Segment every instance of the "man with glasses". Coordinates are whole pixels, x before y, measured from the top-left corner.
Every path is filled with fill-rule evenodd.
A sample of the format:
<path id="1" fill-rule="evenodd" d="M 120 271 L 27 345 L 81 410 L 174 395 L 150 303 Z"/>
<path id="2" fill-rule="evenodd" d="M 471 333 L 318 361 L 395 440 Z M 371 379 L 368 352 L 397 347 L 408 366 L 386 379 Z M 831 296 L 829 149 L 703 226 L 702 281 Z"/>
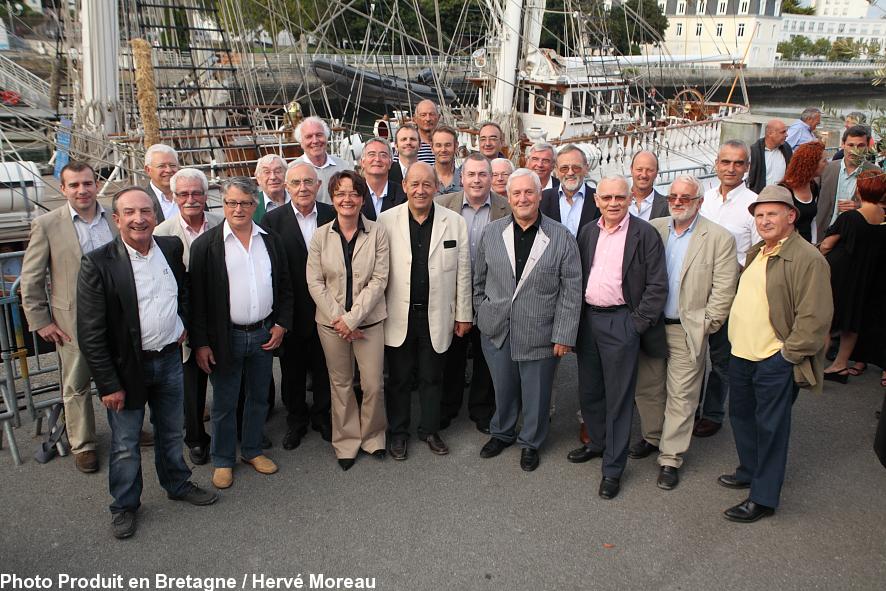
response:
<path id="1" fill-rule="evenodd" d="M 233 469 L 236 459 L 236 407 L 242 379 L 246 381 L 246 396 L 240 452 L 241 460 L 263 475 L 277 472 L 277 465 L 262 453 L 262 431 L 267 411 L 267 394 L 272 371 L 273 353 L 281 344 L 285 333 L 293 327 L 291 283 L 282 244 L 277 236 L 268 233 L 253 222 L 257 188 L 253 180 L 245 177 L 237 177 L 225 181 L 222 187 L 225 221 L 197 238 L 192 245 L 190 263 L 192 294 L 192 329 L 189 342 L 196 353 L 198 366 L 211 377 L 213 388 L 211 457 L 215 470 L 211 481 L 219 490 L 233 485 Z"/>
<path id="2" fill-rule="evenodd" d="M 539 177 L 543 190 L 552 189 L 557 189 L 560 183 L 559 179 L 552 175 L 556 159 L 555 150 L 554 146 L 548 143 L 536 143 L 528 149 L 527 167 L 535 172 Z"/>
<path id="3" fill-rule="evenodd" d="M 281 395 L 287 410 L 287 431 L 282 443 L 285 450 L 297 449 L 306 433 L 309 424 L 327 441 L 331 441 L 330 390 L 327 367 L 315 320 L 316 307 L 307 287 L 306 272 L 309 246 L 315 230 L 336 218 L 334 208 L 330 205 L 315 201 L 321 184 L 314 167 L 304 163 L 294 163 L 286 173 L 286 182 L 291 198 L 291 204 L 268 213 L 262 222 L 265 228 L 278 236 L 286 257 L 293 295 L 292 307 L 288 312 L 294 319 L 292 328 L 284 340 L 280 361 L 282 378 Z M 313 402 L 309 409 L 306 392 L 307 372 L 311 369 Z"/>
<path id="4" fill-rule="evenodd" d="M 507 198 L 507 183 L 510 176 L 514 171 L 514 166 L 512 162 L 505 158 L 497 158 L 491 161 L 492 177 L 492 191 L 498 195 Z"/>
<path id="5" fill-rule="evenodd" d="M 595 223 L 587 225 L 579 232 L 578 243 L 582 266 L 584 303 L 576 348 L 578 359 L 579 400 L 582 414 L 590 436 L 590 443 L 570 452 L 567 457 L 570 462 L 581 463 L 602 455 L 603 459 L 599 497 L 612 500 L 619 492 L 621 476 L 625 468 L 631 426 L 640 336 L 658 324 L 667 298 L 668 284 L 663 245 L 660 236 L 650 224 L 628 213 L 630 193 L 627 181 L 622 177 L 606 177 L 599 183 L 595 199 L 602 216 Z"/>
<path id="6" fill-rule="evenodd" d="M 376 137 L 365 142 L 360 162 L 362 175 L 366 181 L 369 189 L 370 199 L 364 200 L 361 212 L 371 221 L 375 221 L 380 213 L 404 202 L 406 198 L 401 183 L 391 183 L 389 175 L 393 162 L 390 144 L 384 138 Z"/>
<path id="7" fill-rule="evenodd" d="M 478 139 L 479 152 L 489 160 L 505 156 L 503 152 L 504 133 L 500 125 L 491 121 L 481 123 Z"/>
<path id="8" fill-rule="evenodd" d="M 202 171 L 190 168 L 185 168 L 178 171 L 171 179 L 170 186 L 179 209 L 178 213 L 157 226 L 154 231 L 154 236 L 177 236 L 184 245 L 183 262 L 185 269 L 189 269 L 191 244 L 198 237 L 208 230 L 224 222 L 224 217 L 217 213 L 206 211 L 208 180 Z M 185 415 L 185 443 L 188 447 L 190 460 L 196 465 L 203 465 L 208 461 L 210 437 L 205 431 L 203 418 L 205 409 L 208 375 L 197 366 L 196 357 L 188 345 L 184 342 L 182 349 Z"/>
<path id="9" fill-rule="evenodd" d="M 285 179 L 287 164 L 283 158 L 275 154 L 267 154 L 258 160 L 254 174 L 255 178 L 260 190 L 257 207 L 253 215 L 253 221 L 260 224 L 266 213 L 271 211 L 289 202 L 290 198 L 285 186 Z"/>
<path id="10" fill-rule="evenodd" d="M 573 236 L 577 236 L 580 228 L 600 217 L 600 211 L 595 203 L 594 196 L 595 190 L 584 182 L 589 170 L 587 157 L 584 151 L 576 145 L 568 144 L 561 148 L 557 156 L 557 171 L 561 185 L 556 189 L 548 189 L 543 192 L 540 210 L 545 215 L 565 225 Z"/>
<path id="11" fill-rule="evenodd" d="M 721 146 L 715 164 L 719 185 L 710 189 L 705 193 L 700 212 L 704 217 L 722 226 L 732 234 L 736 243 L 736 254 L 739 265 L 744 268 L 747 251 L 761 239 L 748 208 L 757 199 L 757 194 L 747 188 L 743 179 L 749 168 L 749 148 L 743 141 L 729 140 Z M 728 379 L 730 350 L 728 335 L 728 323 L 724 323 L 722 327 L 709 336 L 709 352 L 712 369 L 708 377 L 701 408 L 699 412 L 700 417 L 693 430 L 693 436 L 708 437 L 717 433 L 722 426 L 729 389 Z"/>
<path id="12" fill-rule="evenodd" d="M 145 173 L 150 177 L 150 184 L 144 188 L 153 201 L 158 224 L 173 216 L 178 210 L 170 184 L 171 179 L 179 169 L 179 163 L 176 151 L 168 145 L 162 144 L 154 144 L 148 148 L 145 154 Z"/>
<path id="13" fill-rule="evenodd" d="M 680 176 L 672 184 L 667 198 L 670 216 L 653 220 L 652 225 L 660 234 L 665 246 L 668 283 L 668 293 L 664 311 L 664 325 L 669 352 L 665 379 L 643 391 L 638 388 L 635 398 L 640 418 L 644 441 L 660 449 L 658 461 L 661 466 L 657 486 L 665 490 L 675 489 L 679 481 L 678 472 L 690 443 L 694 414 L 697 407 L 705 371 L 708 334 L 718 330 L 727 317 L 735 292 L 738 274 L 734 240 L 728 231 L 699 215 L 703 199 L 700 182 L 692 176 Z"/>

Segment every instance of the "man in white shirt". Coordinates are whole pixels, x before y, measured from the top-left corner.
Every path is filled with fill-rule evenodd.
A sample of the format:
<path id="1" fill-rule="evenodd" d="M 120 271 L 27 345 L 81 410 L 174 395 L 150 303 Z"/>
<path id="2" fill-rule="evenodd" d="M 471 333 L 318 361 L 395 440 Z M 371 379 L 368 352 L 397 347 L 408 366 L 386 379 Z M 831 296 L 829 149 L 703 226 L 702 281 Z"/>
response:
<path id="1" fill-rule="evenodd" d="M 327 192 L 328 182 L 332 175 L 342 170 L 350 169 L 346 162 L 339 158 L 327 153 L 328 141 L 331 134 L 331 130 L 325 121 L 317 117 L 312 116 L 305 119 L 296 127 L 295 134 L 296 141 L 300 144 L 304 152 L 303 156 L 297 158 L 295 162 L 304 162 L 313 166 L 321 182 L 320 188 L 317 197 L 317 201 L 330 204 L 331 200 Z"/>
<path id="2" fill-rule="evenodd" d="M 260 224 L 266 213 L 288 203 L 290 198 L 285 186 L 285 179 L 287 164 L 283 158 L 275 154 L 267 154 L 258 160 L 254 174 L 255 178 L 260 190 L 257 206 L 252 220 Z"/>
<path id="3" fill-rule="evenodd" d="M 276 464 L 262 453 L 262 431 L 268 407 L 267 394 L 272 371 L 273 354 L 292 325 L 292 293 L 284 254 L 278 238 L 262 229 L 252 221 L 257 186 L 250 178 L 237 177 L 225 181 L 222 188 L 225 222 L 201 235 L 192 245 L 190 261 L 193 319 L 190 342 L 196 353 L 198 366 L 209 375 L 213 386 L 211 458 L 214 466 L 213 484 L 221 490 L 233 485 L 233 469 L 236 458 L 236 407 L 242 379 L 246 381 L 240 459 L 262 474 L 272 474 L 278 470 Z"/>
<path id="4" fill-rule="evenodd" d="M 148 194 L 154 201 L 155 212 L 158 225 L 178 212 L 170 184 L 171 179 L 179 169 L 179 163 L 176 150 L 164 144 L 154 144 L 146 150 L 144 171 L 150 177 L 150 182 L 146 190 Z"/>
<path id="5" fill-rule="evenodd" d="M 786 141 L 787 133 L 787 128 L 783 121 L 774 118 L 766 124 L 764 136 L 752 145 L 750 149 L 751 162 L 746 184 L 754 193 L 759 193 L 765 186 L 780 183 L 783 179 L 793 151 Z"/>
<path id="6" fill-rule="evenodd" d="M 406 197 L 402 189 L 402 184 L 391 183 L 389 173 L 393 164 L 391 145 L 384 139 L 377 136 L 365 142 L 360 162 L 361 173 L 367 183 L 370 195 L 363 203 L 362 212 L 368 219 L 375 221 L 380 213 L 405 201 Z"/>
<path id="7" fill-rule="evenodd" d="M 113 501 L 111 505 L 113 535 L 119 539 L 130 537 L 135 532 L 142 487 L 141 459 L 138 441 L 145 413 L 145 403 L 150 404 L 155 436 L 155 461 L 159 480 L 169 498 L 197 505 L 209 505 L 217 500 L 217 494 L 201 489 L 190 481 L 191 473 L 182 456 L 182 370 L 180 346 L 187 337 L 184 322 L 187 293 L 182 244 L 178 238 L 151 236 L 156 224 L 152 200 L 142 187 L 128 187 L 113 197 L 114 220 L 120 235 L 117 239 L 85 255 L 82 260 L 77 293 L 77 330 L 81 348 L 90 368 L 111 429 L 111 457 L 109 467 L 109 486 Z"/>
<path id="8" fill-rule="evenodd" d="M 744 269 L 747 250 L 761 240 L 748 207 L 757 200 L 757 194 L 746 187 L 743 178 L 749 167 L 750 151 L 745 143 L 737 140 L 730 140 L 721 145 L 715 165 L 719 185 L 706 191 L 700 211 L 701 215 L 727 229 L 735 238 L 738 263 Z M 699 437 L 712 436 L 720 430 L 725 414 L 725 407 L 729 389 L 728 380 L 728 368 L 731 349 L 728 339 L 728 319 L 720 329 L 709 336 L 709 352 L 712 369 L 709 375 L 700 409 L 700 419 L 694 426 L 693 435 Z"/>
<path id="9" fill-rule="evenodd" d="M 631 163 L 631 175 L 632 179 L 631 196 L 631 203 L 629 207 L 629 213 L 646 221 L 669 216 L 668 204 L 665 196 L 655 191 L 654 187 L 657 176 L 659 165 L 657 156 L 649 151 L 640 151 L 635 154 Z"/>
<path id="10" fill-rule="evenodd" d="M 560 181 L 552 175 L 556 161 L 556 154 L 554 146 L 548 143 L 536 143 L 528 149 L 527 160 L 527 167 L 538 175 L 541 182 L 543 191 L 551 188 L 555 189 L 559 187 Z M 504 190 L 504 183 L 500 186 Z M 504 196 L 505 193 L 499 193 Z"/>

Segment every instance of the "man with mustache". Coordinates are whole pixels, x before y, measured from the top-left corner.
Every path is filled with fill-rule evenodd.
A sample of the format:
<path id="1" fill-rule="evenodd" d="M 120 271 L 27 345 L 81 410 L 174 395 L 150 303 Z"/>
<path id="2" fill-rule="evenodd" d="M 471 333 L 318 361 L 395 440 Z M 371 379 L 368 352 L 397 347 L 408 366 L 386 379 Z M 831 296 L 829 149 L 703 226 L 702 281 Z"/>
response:
<path id="1" fill-rule="evenodd" d="M 185 168 L 178 171 L 171 179 L 170 186 L 179 209 L 178 213 L 157 226 L 154 231 L 154 236 L 174 236 L 179 238 L 184 245 L 183 262 L 186 272 L 189 268 L 190 258 L 190 248 L 193 241 L 207 230 L 223 222 L 224 218 L 217 213 L 206 211 L 206 205 L 208 193 L 208 180 L 202 171 L 191 168 Z M 196 357 L 186 342 L 182 348 L 185 415 L 185 443 L 189 450 L 189 457 L 196 466 L 208 462 L 210 437 L 205 431 L 203 418 L 205 409 L 208 375 L 197 366 Z"/>
<path id="2" fill-rule="evenodd" d="M 145 188 L 146 192 L 152 199 L 154 204 L 157 223 L 161 223 L 177 213 L 177 206 L 170 185 L 171 179 L 179 169 L 179 163 L 177 153 L 172 147 L 164 144 L 154 144 L 148 148 L 145 154 L 145 164 L 144 169 L 150 180 L 149 186 Z"/>
<path id="3" fill-rule="evenodd" d="M 595 190 L 585 183 L 589 168 L 587 156 L 583 150 L 574 144 L 567 144 L 561 148 L 557 156 L 557 172 L 561 185 L 555 189 L 548 189 L 543 192 L 540 210 L 543 214 L 563 224 L 573 236 L 577 236 L 579 229 L 601 216 L 594 199 Z"/>

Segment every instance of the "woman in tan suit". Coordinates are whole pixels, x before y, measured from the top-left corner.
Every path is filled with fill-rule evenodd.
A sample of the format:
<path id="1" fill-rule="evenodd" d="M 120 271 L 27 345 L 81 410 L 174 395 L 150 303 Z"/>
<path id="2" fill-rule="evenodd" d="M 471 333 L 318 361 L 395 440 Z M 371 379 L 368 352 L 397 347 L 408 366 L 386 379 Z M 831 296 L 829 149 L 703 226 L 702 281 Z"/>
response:
<path id="1" fill-rule="evenodd" d="M 350 170 L 337 173 L 331 177 L 328 188 L 336 214 L 336 220 L 317 229 L 310 244 L 307 266 L 308 289 L 316 304 L 316 321 L 328 368 L 331 390 L 332 444 L 342 470 L 348 470 L 354 463 L 361 448 L 379 459 L 384 459 L 386 422 L 383 388 L 384 339 L 384 320 L 387 315 L 385 297 L 389 265 L 389 248 L 387 236 L 383 227 L 360 214 L 363 202 L 370 198 L 368 186 L 362 177 Z M 353 390 L 355 357 L 358 366 L 363 397 L 359 406 Z"/>

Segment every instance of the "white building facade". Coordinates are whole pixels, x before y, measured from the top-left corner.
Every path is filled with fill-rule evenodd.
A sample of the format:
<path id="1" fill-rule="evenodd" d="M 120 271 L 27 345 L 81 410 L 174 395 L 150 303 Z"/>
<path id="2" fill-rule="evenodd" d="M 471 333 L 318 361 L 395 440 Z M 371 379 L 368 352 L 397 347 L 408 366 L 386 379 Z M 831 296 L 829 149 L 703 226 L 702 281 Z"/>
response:
<path id="1" fill-rule="evenodd" d="M 805 36 L 814 42 L 822 38 L 826 39 L 832 43 L 839 39 L 851 39 L 858 42 L 867 43 L 872 41 L 879 42 L 881 47 L 886 47 L 886 20 L 879 19 L 830 17 L 784 14 L 782 20 L 779 41 L 787 41 L 796 36 Z"/>
<path id="2" fill-rule="evenodd" d="M 864 0 L 812 0 L 811 4 L 815 9 L 815 15 L 821 17 L 863 18 L 866 16 L 871 4 Z"/>

